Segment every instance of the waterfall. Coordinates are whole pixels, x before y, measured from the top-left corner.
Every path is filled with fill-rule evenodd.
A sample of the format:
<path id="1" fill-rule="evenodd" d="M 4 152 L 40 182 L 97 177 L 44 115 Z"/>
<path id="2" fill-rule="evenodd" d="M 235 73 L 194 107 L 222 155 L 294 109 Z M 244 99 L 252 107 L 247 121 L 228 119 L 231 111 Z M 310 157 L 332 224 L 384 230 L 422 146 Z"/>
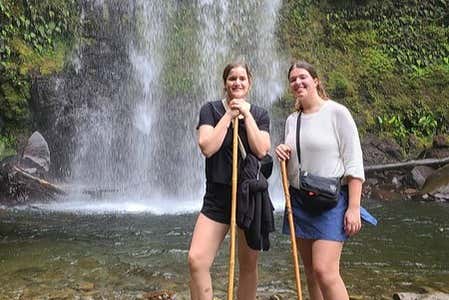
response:
<path id="1" fill-rule="evenodd" d="M 83 59 L 85 54 L 77 59 L 77 68 L 81 74 L 96 68 L 96 73 L 103 75 L 97 80 L 85 79 L 83 84 L 87 89 L 96 90 L 96 83 L 107 87 L 81 100 L 76 109 L 74 145 L 71 180 L 84 189 L 119 191 L 110 195 L 113 203 L 133 202 L 155 212 L 170 212 L 199 209 L 204 188 L 204 158 L 200 153 L 196 141 L 196 127 L 200 107 L 207 101 L 220 99 L 223 95 L 222 72 L 226 64 L 236 59 L 243 59 L 250 65 L 254 78 L 249 100 L 270 110 L 271 104 L 282 94 L 284 83 L 275 37 L 277 14 L 281 4 L 280 0 L 217 1 L 205 0 L 187 1 L 163 0 L 131 0 L 127 6 L 116 0 L 102 1 L 84 0 L 101 13 L 95 15 L 105 35 L 113 38 L 92 46 L 98 53 L 107 54 L 108 58 L 100 67 L 95 58 L 91 64 Z M 116 49 L 120 50 L 120 54 L 113 54 Z M 86 195 L 77 195 L 79 200 Z"/>

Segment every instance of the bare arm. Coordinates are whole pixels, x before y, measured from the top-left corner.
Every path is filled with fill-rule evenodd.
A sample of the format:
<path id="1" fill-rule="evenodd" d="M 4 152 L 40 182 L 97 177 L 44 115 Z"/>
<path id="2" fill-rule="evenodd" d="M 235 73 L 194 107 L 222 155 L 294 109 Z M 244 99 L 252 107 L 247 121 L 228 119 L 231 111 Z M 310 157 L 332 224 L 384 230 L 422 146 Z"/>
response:
<path id="1" fill-rule="evenodd" d="M 348 178 L 349 198 L 349 203 L 348 208 L 355 208 L 359 209 L 360 207 L 362 188 L 362 183 L 361 179 L 354 177 L 349 176 Z"/>
<path id="2" fill-rule="evenodd" d="M 361 200 L 362 184 L 362 180 L 358 178 L 349 176 L 348 179 L 349 198 L 348 202 L 348 207 L 346 212 L 344 221 L 345 227 L 345 232 L 350 236 L 354 235 L 360 231 L 361 227 L 360 204 Z"/>
<path id="3" fill-rule="evenodd" d="M 198 143 L 200 148 L 203 155 L 209 158 L 219 150 L 223 142 L 232 119 L 239 112 L 234 110 L 225 113 L 215 127 L 208 125 L 201 125 L 198 130 Z"/>
<path id="4" fill-rule="evenodd" d="M 245 126 L 247 134 L 248 140 L 249 145 L 253 153 L 260 159 L 264 157 L 268 152 L 271 146 L 270 138 L 268 132 L 259 129 L 254 118 L 250 112 L 250 104 L 243 99 L 233 99 L 229 104 L 229 108 L 238 110 L 244 117 Z"/>
<path id="5" fill-rule="evenodd" d="M 259 129 L 251 113 L 248 112 L 244 117 L 248 140 L 251 149 L 254 154 L 260 159 L 264 157 L 268 152 L 271 146 L 270 137 L 268 132 Z"/>

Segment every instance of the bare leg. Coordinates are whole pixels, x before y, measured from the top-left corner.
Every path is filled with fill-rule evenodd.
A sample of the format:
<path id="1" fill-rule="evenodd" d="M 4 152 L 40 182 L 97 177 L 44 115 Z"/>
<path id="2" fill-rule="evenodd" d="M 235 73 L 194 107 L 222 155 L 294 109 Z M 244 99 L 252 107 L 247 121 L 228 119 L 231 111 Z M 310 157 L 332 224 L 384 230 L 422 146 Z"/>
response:
<path id="1" fill-rule="evenodd" d="M 200 213 L 196 223 L 192 238 L 191 244 L 188 256 L 188 261 L 191 279 L 190 286 L 191 300 L 213 300 L 213 293 L 210 272 L 210 267 L 211 267 L 217 252 L 228 230 L 229 226 L 212 220 Z"/>
<path id="2" fill-rule="evenodd" d="M 247 244 L 244 232 L 238 228 L 238 250 L 239 272 L 239 282 L 237 294 L 237 300 L 256 300 L 256 295 L 258 275 L 257 263 L 258 259 L 259 251 L 251 249 Z"/>
<path id="3" fill-rule="evenodd" d="M 323 296 L 313 270 L 312 259 L 312 247 L 314 240 L 297 238 L 297 242 L 302 260 L 304 266 L 310 300 L 323 300 Z"/>
<path id="4" fill-rule="evenodd" d="M 313 269 L 315 278 L 318 282 L 324 299 L 329 300 L 348 300 L 349 298 L 345 285 L 340 275 L 339 269 L 341 253 L 343 245 L 342 242 L 322 240 L 317 240 L 312 243 L 313 263 Z"/>

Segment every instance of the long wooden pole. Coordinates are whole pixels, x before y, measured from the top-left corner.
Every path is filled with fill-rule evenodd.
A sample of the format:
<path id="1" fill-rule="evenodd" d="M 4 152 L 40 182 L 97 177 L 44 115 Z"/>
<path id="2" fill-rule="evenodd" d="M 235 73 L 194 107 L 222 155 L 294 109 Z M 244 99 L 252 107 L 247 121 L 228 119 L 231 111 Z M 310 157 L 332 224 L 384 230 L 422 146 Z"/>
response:
<path id="1" fill-rule="evenodd" d="M 230 251 L 229 264 L 228 285 L 228 289 L 227 300 L 233 300 L 234 286 L 235 260 L 235 252 L 236 230 L 236 217 L 237 199 L 237 195 L 238 161 L 238 116 L 233 121 L 233 143 L 232 166 L 232 182 L 231 180 L 232 188 L 231 209 L 230 232 Z"/>
<path id="2" fill-rule="evenodd" d="M 285 201 L 288 219 L 290 231 L 291 247 L 294 265 L 294 270 L 296 282 L 297 296 L 297 300 L 302 300 L 302 294 L 300 278 L 299 265 L 299 260 L 296 242 L 295 232 L 295 228 L 293 220 L 293 215 L 292 211 L 291 204 L 287 174 L 286 165 L 285 160 L 281 160 L 281 169 L 282 181 L 285 197 Z"/>

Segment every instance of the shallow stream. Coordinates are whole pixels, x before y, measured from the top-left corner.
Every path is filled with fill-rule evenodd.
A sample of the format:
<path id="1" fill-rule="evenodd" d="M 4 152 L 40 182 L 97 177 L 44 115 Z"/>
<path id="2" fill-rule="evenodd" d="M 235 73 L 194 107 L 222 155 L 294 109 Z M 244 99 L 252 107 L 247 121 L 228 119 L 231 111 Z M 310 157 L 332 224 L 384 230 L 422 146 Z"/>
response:
<path id="1" fill-rule="evenodd" d="M 187 253 L 196 214 L 157 215 L 146 213 L 105 212 L 101 213 L 56 211 L 34 208 L 0 209 L 0 299 L 142 299 L 146 292 L 164 289 L 175 291 L 178 299 L 188 299 L 188 282 Z M 449 246 L 449 205 L 442 203 L 420 203 L 407 201 L 393 202 L 380 202 L 372 200 L 364 205 L 379 218 L 379 225 L 375 227 L 365 225 L 360 234 L 346 244 L 342 259 L 342 274 L 351 295 L 357 295 L 365 299 L 391 299 L 394 292 L 420 292 L 424 290 L 436 290 L 449 293 L 449 263 L 447 257 Z M 280 295 L 284 299 L 294 299 L 294 285 L 288 236 L 279 233 L 282 215 L 278 213 L 276 218 L 278 231 L 271 236 L 272 250 L 261 254 L 259 294 L 261 299 L 268 299 L 268 295 Z M 220 299 L 224 298 L 227 286 L 227 271 L 228 245 L 226 239 L 213 268 L 215 294 Z"/>

